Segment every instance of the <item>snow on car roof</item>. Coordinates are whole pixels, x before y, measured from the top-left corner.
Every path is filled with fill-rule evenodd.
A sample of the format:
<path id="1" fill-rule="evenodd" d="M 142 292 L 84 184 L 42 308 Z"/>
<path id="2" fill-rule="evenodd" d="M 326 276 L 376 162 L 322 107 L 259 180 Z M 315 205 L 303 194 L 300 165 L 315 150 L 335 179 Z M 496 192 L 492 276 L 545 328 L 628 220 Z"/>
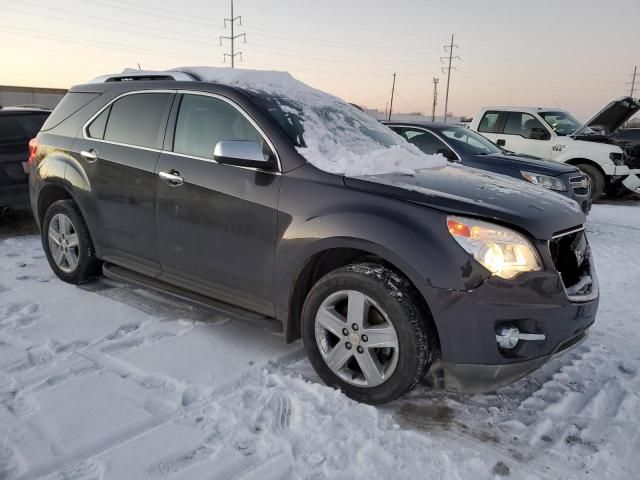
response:
<path id="1" fill-rule="evenodd" d="M 331 173 L 350 176 L 359 176 L 390 173 L 401 173 L 412 174 L 419 170 L 442 167 L 448 164 L 443 156 L 426 155 L 417 148 L 370 116 L 337 97 L 311 87 L 296 79 L 289 72 L 208 67 L 179 67 L 168 71 L 153 73 L 184 72 L 204 81 L 239 87 L 263 95 L 269 95 L 276 102 L 282 117 L 292 125 L 297 124 L 302 126 L 303 144 L 296 147 L 298 152 L 315 167 Z M 124 73 L 140 72 L 126 69 Z"/>

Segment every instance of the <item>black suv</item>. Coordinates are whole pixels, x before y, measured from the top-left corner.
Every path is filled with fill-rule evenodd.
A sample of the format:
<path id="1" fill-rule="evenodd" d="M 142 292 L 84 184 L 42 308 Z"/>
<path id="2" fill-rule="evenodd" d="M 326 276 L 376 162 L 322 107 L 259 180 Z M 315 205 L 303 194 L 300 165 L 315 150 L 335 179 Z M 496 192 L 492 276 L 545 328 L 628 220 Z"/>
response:
<path id="1" fill-rule="evenodd" d="M 51 112 L 44 107 L 26 106 L 23 107 L 0 107 L 0 210 L 23 210 L 29 208 L 29 194 L 27 173 L 25 167 L 29 154 L 29 142 L 37 133 Z"/>
<path id="2" fill-rule="evenodd" d="M 447 389 L 464 392 L 490 391 L 520 378 L 585 338 L 598 307 L 598 286 L 583 226 L 585 216 L 574 202 L 524 182 L 490 176 L 476 169 L 447 164 L 438 157 L 429 157 L 373 119 L 341 100 L 269 72 L 186 70 L 113 76 L 72 88 L 38 134 L 30 164 L 31 202 L 42 232 L 43 246 L 52 269 L 64 282 L 81 283 L 100 273 L 137 282 L 238 314 L 278 319 L 288 343 L 302 337 L 311 363 L 325 383 L 339 388 L 353 398 L 373 404 L 393 400 L 416 385 L 432 366 Z M 407 167 L 410 159 L 433 168 L 415 171 Z"/>

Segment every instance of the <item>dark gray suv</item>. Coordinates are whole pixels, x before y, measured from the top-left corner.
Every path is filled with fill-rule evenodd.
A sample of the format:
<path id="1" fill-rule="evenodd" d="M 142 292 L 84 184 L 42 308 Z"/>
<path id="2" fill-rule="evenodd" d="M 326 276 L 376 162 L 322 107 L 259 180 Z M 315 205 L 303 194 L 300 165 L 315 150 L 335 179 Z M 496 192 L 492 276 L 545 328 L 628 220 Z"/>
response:
<path id="1" fill-rule="evenodd" d="M 323 380 L 361 402 L 381 403 L 393 400 L 416 385 L 432 366 L 447 389 L 463 392 L 490 391 L 518 379 L 585 338 L 596 314 L 599 293 L 591 253 L 583 228 L 585 217 L 574 202 L 524 182 L 493 178 L 475 169 L 438 163 L 366 115 L 334 97 L 260 71 L 246 77 L 229 69 L 222 73 L 185 69 L 171 72 L 113 75 L 71 89 L 39 133 L 30 162 L 31 202 L 42 232 L 43 246 L 52 269 L 64 282 L 81 283 L 102 272 L 227 310 L 227 314 L 279 319 L 288 343 L 302 337 L 310 361 Z M 411 158 L 423 166 L 432 161 L 432 169 L 411 170 Z"/>

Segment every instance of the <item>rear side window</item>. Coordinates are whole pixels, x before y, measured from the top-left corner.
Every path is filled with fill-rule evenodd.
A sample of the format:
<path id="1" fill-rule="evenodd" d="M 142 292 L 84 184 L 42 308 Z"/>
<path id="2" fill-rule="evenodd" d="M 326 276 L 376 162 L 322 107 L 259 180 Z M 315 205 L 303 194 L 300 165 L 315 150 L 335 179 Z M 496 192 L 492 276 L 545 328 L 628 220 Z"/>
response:
<path id="1" fill-rule="evenodd" d="M 160 138 L 169 108 L 171 95 L 166 93 L 138 93 L 124 96 L 111 105 L 104 133 L 104 140 L 135 146 L 151 148 L 158 148 L 161 140 Z M 102 121 L 99 116 L 96 120 Z M 95 133 L 99 135 L 99 131 Z"/>
<path id="2" fill-rule="evenodd" d="M 499 112 L 488 111 L 484 115 L 480 122 L 478 129 L 479 132 L 492 133 L 497 133 L 498 127 L 498 121 L 500 114 Z"/>
<path id="3" fill-rule="evenodd" d="M 27 141 L 36 136 L 38 132 L 47 118 L 49 114 L 18 114 L 14 115 L 0 115 L 0 142 Z"/>
<path id="4" fill-rule="evenodd" d="M 50 130 L 61 123 L 101 94 L 98 93 L 71 92 L 66 94 L 56 107 L 42 127 L 41 130 Z"/>
<path id="5" fill-rule="evenodd" d="M 261 144 L 265 153 L 269 153 L 269 148 L 253 125 L 235 108 L 224 101 L 212 97 L 199 95 L 184 95 L 181 103 L 176 125 L 174 140 L 174 152 L 210 159 L 213 159 L 214 148 L 219 141 L 243 140 L 254 141 Z"/>

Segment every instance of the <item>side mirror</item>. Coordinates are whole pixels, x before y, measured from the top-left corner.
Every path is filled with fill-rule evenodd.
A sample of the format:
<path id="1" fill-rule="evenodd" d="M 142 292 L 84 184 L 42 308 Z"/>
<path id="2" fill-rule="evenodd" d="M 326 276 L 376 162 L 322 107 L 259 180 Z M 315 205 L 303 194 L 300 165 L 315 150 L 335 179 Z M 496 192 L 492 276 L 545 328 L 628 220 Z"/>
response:
<path id="1" fill-rule="evenodd" d="M 459 161 L 459 160 L 456 154 L 451 150 L 447 148 L 441 148 L 436 151 L 436 154 L 440 154 L 445 157 L 448 161 L 456 162 Z"/>
<path id="2" fill-rule="evenodd" d="M 267 168 L 271 162 L 270 156 L 264 153 L 261 146 L 258 142 L 238 140 L 232 141 L 219 141 L 216 145 L 214 151 L 214 160 L 220 163 L 238 166 L 257 168 Z"/>
<path id="3" fill-rule="evenodd" d="M 531 128 L 527 136 L 528 139 L 543 140 L 548 140 L 550 137 L 549 133 L 544 129 L 542 128 Z"/>

